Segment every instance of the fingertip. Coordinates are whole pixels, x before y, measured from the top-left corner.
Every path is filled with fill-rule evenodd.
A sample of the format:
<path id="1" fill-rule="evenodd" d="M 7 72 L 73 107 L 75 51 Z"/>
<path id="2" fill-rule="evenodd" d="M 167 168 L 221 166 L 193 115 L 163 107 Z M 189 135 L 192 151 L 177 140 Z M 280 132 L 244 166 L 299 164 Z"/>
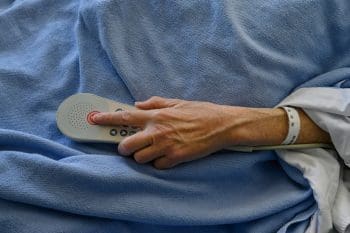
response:
<path id="1" fill-rule="evenodd" d="M 134 103 L 135 107 L 139 108 L 140 109 L 145 109 L 143 108 L 147 105 L 145 105 L 145 101 L 140 102 L 142 101 L 138 101 Z"/>
<path id="2" fill-rule="evenodd" d="M 125 156 L 129 156 L 130 154 L 126 148 L 123 143 L 119 143 L 118 147 L 117 149 L 120 155 Z"/>
<path id="3" fill-rule="evenodd" d="M 158 108 L 156 104 L 155 103 L 148 100 L 142 102 L 138 102 L 136 103 L 135 101 L 135 107 L 136 107 L 141 110 L 149 110 Z"/>
<path id="4" fill-rule="evenodd" d="M 97 113 L 92 116 L 92 120 L 97 123 L 101 122 L 104 118 L 104 113 Z"/>

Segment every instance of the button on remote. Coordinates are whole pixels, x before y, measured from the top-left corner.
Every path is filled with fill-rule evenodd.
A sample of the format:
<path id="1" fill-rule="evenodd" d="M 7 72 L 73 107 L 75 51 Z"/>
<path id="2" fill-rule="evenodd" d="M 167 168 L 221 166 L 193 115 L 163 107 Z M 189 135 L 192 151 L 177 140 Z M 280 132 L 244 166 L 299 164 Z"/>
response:
<path id="1" fill-rule="evenodd" d="M 124 137 L 128 135 L 128 132 L 125 130 L 121 130 L 120 133 L 120 135 Z"/>
<path id="2" fill-rule="evenodd" d="M 111 129 L 109 133 L 110 133 L 111 136 L 116 136 L 118 133 L 116 129 Z"/>
<path id="3" fill-rule="evenodd" d="M 136 131 L 130 131 L 129 134 L 129 136 L 136 134 Z"/>
<path id="4" fill-rule="evenodd" d="M 100 112 L 98 111 L 93 111 L 89 113 L 88 114 L 86 118 L 87 122 L 91 125 L 95 125 L 96 124 L 94 120 L 93 121 L 93 116 L 97 114 L 98 113 Z"/>

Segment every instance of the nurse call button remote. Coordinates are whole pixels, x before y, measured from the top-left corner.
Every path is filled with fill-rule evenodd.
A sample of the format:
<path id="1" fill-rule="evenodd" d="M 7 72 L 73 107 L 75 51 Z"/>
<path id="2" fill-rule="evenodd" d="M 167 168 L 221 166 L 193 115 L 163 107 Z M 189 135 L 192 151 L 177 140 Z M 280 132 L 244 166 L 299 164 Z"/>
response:
<path id="1" fill-rule="evenodd" d="M 93 120 L 93 116 L 97 113 L 102 112 L 115 112 L 117 111 L 132 110 L 136 108 L 133 106 L 124 104 L 92 94 L 85 93 L 81 93 L 69 97 L 61 103 L 57 111 L 56 116 L 57 125 L 60 131 L 65 135 L 75 141 L 86 142 L 118 143 L 126 137 L 134 134 L 141 129 L 129 126 L 108 126 L 96 125 Z"/>

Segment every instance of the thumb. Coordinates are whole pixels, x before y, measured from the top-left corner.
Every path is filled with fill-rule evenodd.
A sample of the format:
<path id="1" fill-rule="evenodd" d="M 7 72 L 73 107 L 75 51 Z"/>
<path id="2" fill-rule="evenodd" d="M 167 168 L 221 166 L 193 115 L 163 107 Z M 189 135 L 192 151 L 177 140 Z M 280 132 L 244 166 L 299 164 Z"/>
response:
<path id="1" fill-rule="evenodd" d="M 142 102 L 135 102 L 135 106 L 140 109 L 144 110 L 157 109 L 171 107 L 176 105 L 181 100 L 175 99 L 169 99 L 156 96 L 154 96 L 147 100 Z"/>

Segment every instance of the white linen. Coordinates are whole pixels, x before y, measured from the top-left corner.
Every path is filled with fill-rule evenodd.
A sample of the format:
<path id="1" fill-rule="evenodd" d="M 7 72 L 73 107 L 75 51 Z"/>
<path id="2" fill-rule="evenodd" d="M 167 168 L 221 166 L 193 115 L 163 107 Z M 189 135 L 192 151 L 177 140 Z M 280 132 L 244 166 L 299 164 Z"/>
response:
<path id="1" fill-rule="evenodd" d="M 297 90 L 281 102 L 277 107 L 286 106 L 301 107 L 305 112 L 316 124 L 329 133 L 336 150 L 322 149 L 284 150 L 278 150 L 277 152 L 282 159 L 301 170 L 313 189 L 315 198 L 319 207 L 319 211 L 317 214 L 317 227 L 310 226 L 307 232 L 331 232 L 333 227 L 339 232 L 350 232 L 350 88 L 339 88 L 317 87 L 319 88 L 302 88 Z"/>

